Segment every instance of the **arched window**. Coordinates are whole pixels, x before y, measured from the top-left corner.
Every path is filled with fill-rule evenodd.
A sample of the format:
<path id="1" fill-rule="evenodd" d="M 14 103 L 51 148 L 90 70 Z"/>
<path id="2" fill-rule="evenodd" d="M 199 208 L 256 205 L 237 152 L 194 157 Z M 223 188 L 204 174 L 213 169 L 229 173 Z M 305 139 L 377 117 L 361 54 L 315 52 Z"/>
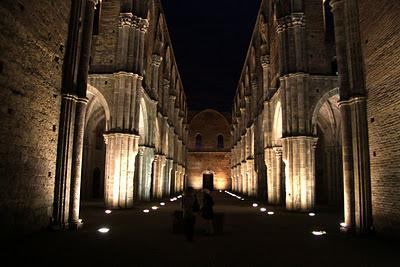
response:
<path id="1" fill-rule="evenodd" d="M 202 138 L 201 134 L 197 134 L 196 137 L 196 141 L 195 145 L 196 149 L 202 149 L 203 145 Z"/>
<path id="2" fill-rule="evenodd" d="M 323 9 L 324 15 L 325 35 L 325 39 L 330 42 L 334 42 L 334 19 L 331 6 L 330 5 L 331 0 L 323 0 Z"/>
<path id="3" fill-rule="evenodd" d="M 99 26 L 100 22 L 101 8 L 102 7 L 101 4 L 102 4 L 101 1 L 98 1 L 97 5 L 95 7 L 95 11 L 93 23 L 93 29 L 92 34 L 94 35 L 98 35 L 99 33 Z"/>
<path id="4" fill-rule="evenodd" d="M 217 140 L 217 148 L 223 149 L 224 147 L 224 140 L 223 135 L 218 135 Z"/>

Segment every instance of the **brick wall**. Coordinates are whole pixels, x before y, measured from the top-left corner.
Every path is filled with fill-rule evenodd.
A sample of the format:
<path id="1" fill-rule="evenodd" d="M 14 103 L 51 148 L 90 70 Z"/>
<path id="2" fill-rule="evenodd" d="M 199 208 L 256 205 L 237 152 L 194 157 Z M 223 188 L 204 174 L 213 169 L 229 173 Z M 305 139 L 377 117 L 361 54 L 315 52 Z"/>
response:
<path id="1" fill-rule="evenodd" d="M 230 179 L 230 152 L 188 152 L 188 168 L 187 172 L 188 178 L 188 185 L 192 186 L 196 189 L 200 189 L 203 188 L 203 173 L 206 171 L 212 171 L 214 178 L 214 189 L 230 189 L 231 184 Z"/>
<path id="2" fill-rule="evenodd" d="M 222 134 L 224 138 L 224 150 L 229 151 L 231 138 L 230 133 L 230 126 L 226 118 L 220 113 L 214 110 L 209 109 L 196 114 L 190 122 L 189 129 L 189 139 L 188 144 L 189 150 L 197 150 L 195 145 L 196 135 L 201 134 L 203 142 L 203 151 L 217 151 L 217 138 L 219 134 Z"/>
<path id="3" fill-rule="evenodd" d="M 391 0 L 376 1 L 372 0 L 359 1 L 360 10 L 361 39 L 365 64 L 366 84 L 368 95 L 368 116 L 371 170 L 372 194 L 374 224 L 378 232 L 400 236 L 400 118 L 400 34 L 399 30 L 400 20 L 398 13 L 400 2 Z"/>
<path id="4" fill-rule="evenodd" d="M 17 1 L 5 0 L 0 2 L 0 126 L 0 235 L 28 231 L 48 225 L 52 212 L 57 146 L 57 140 L 60 104 L 60 99 L 63 58 L 67 35 L 71 2 L 62 0 L 46 1 Z"/>

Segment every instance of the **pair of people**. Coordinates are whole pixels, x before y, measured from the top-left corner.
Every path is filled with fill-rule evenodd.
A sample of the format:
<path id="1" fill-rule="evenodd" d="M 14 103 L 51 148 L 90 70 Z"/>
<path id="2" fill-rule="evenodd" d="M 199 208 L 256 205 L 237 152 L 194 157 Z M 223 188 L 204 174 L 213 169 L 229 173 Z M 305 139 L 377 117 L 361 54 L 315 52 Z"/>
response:
<path id="1" fill-rule="evenodd" d="M 212 198 L 208 189 L 203 189 L 203 205 L 201 209 L 194 190 L 193 187 L 187 187 L 185 191 L 182 199 L 183 217 L 185 224 L 185 234 L 188 241 L 193 241 L 195 220 L 195 213 L 200 212 L 201 216 L 206 220 L 207 227 L 206 234 L 213 234 L 213 228 L 212 221 L 214 213 L 213 212 L 213 207 L 214 203 Z"/>

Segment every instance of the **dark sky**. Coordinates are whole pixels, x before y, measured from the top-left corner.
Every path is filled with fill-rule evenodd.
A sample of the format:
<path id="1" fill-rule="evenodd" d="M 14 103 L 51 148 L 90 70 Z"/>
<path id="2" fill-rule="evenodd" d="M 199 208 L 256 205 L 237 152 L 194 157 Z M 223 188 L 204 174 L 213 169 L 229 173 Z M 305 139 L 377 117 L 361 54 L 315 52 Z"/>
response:
<path id="1" fill-rule="evenodd" d="M 207 108 L 212 108 L 222 111 L 231 111 L 232 102 L 248 48 L 261 0 L 162 0 L 163 6 L 176 60 L 188 101 L 189 110 L 201 110 Z"/>

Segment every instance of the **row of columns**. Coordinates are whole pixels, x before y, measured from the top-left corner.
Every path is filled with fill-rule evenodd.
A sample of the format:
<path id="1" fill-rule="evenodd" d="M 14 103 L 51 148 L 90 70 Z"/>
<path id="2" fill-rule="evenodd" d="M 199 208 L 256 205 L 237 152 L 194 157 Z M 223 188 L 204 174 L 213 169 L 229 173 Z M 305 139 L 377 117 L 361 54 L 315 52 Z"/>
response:
<path id="1" fill-rule="evenodd" d="M 281 9 L 287 12 L 277 18 L 276 32 L 279 42 L 279 79 L 280 85 L 278 97 L 282 107 L 282 136 L 277 144 L 267 136 L 265 140 L 264 158 L 267 169 L 267 199 L 270 204 L 280 204 L 285 202 L 287 209 L 305 211 L 315 209 L 315 152 L 317 140 L 312 134 L 310 112 L 310 74 L 308 74 L 308 63 L 306 17 L 300 5 L 293 8 Z M 336 54 L 340 79 L 340 98 L 339 105 L 341 113 L 342 147 L 344 198 L 344 213 L 346 228 L 361 234 L 366 233 L 372 230 L 371 189 L 370 183 L 365 81 L 362 64 L 361 44 L 359 31 L 358 0 L 332 0 L 331 4 L 335 25 Z M 253 124 L 254 113 L 249 120 L 248 95 L 240 90 L 235 101 L 233 113 L 233 125 L 232 170 L 233 190 L 245 194 L 250 192 L 248 181 L 249 167 L 246 155 L 245 136 L 247 128 Z M 274 96 L 274 91 L 267 88 L 272 85 L 269 74 L 270 70 L 269 55 L 262 55 L 261 60 L 263 83 L 267 83 L 263 93 L 264 101 L 269 102 Z M 263 107 L 267 124 L 271 121 L 270 112 Z"/>

